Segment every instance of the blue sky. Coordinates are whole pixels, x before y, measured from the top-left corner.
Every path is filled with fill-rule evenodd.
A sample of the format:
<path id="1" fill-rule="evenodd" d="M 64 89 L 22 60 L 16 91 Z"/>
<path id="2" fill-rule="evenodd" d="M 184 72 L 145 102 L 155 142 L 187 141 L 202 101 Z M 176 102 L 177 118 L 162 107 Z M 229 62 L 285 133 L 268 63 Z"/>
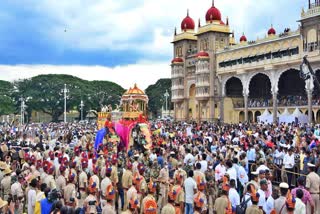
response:
<path id="1" fill-rule="evenodd" d="M 52 0 L 2 0 L 0 10 L 0 79 L 12 80 L 23 77 L 28 77 L 41 73 L 55 73 L 72 71 L 71 74 L 89 79 L 98 79 L 102 75 L 94 70 L 98 67 L 108 73 L 105 78 L 127 87 L 135 82 L 141 82 L 143 88 L 155 82 L 156 78 L 170 77 L 170 69 L 169 64 L 172 57 L 172 47 L 171 43 L 175 25 L 179 29 L 181 21 L 186 15 L 186 10 L 190 9 L 190 16 L 196 21 L 200 18 L 203 24 L 206 11 L 211 5 L 211 0 L 120 0 L 68 0 L 64 1 Z M 307 5 L 308 0 L 215 0 L 215 4 L 221 11 L 224 21 L 228 15 L 231 28 L 235 30 L 237 38 L 244 32 L 249 40 L 254 40 L 258 37 L 263 37 L 272 23 L 276 30 L 280 32 L 286 27 L 297 30 L 301 9 Z M 124 80 L 123 76 L 133 75 L 129 82 Z M 96 72 L 96 74 L 86 77 L 87 72 Z M 26 73 L 21 75 L 21 71 Z"/>

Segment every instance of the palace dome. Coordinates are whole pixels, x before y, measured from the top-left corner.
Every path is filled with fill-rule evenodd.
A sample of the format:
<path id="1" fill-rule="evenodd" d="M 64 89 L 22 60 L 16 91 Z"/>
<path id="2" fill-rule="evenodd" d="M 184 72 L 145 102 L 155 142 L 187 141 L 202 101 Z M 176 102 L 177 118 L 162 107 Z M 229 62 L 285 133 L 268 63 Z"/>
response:
<path id="1" fill-rule="evenodd" d="M 200 51 L 197 55 L 197 58 L 209 58 L 209 54 L 208 53 L 204 51 Z"/>
<path id="2" fill-rule="evenodd" d="M 176 63 L 183 63 L 183 59 L 179 57 L 174 57 L 176 58 L 172 59 L 171 63 L 173 64 Z"/>
<path id="3" fill-rule="evenodd" d="M 243 32 L 243 34 L 240 38 L 240 42 L 246 42 L 247 40 L 246 36 L 244 34 Z"/>
<path id="4" fill-rule="evenodd" d="M 210 8 L 209 9 L 206 14 L 206 21 L 208 22 L 217 21 L 221 21 L 221 13 L 219 9 L 214 6 L 214 0 L 212 3 L 212 7 Z"/>
<path id="5" fill-rule="evenodd" d="M 274 29 L 272 25 L 271 26 L 271 27 L 268 31 L 268 35 L 275 35 L 276 34 L 276 30 Z"/>
<path id="6" fill-rule="evenodd" d="M 195 29 L 195 24 L 193 19 L 189 16 L 189 12 L 187 12 L 187 16 L 185 17 L 181 23 L 181 29 L 182 31 L 193 30 Z"/>

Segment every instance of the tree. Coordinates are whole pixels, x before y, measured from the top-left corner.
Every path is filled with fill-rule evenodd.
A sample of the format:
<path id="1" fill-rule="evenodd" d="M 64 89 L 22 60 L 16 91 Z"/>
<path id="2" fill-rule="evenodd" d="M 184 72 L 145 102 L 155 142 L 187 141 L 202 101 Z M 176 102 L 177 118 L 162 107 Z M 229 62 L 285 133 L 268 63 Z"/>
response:
<path id="1" fill-rule="evenodd" d="M 171 79 L 160 79 L 154 84 L 149 86 L 145 91 L 149 98 L 149 102 L 148 105 L 149 109 L 148 109 L 153 115 L 154 116 L 158 116 L 160 113 L 162 107 L 165 106 L 165 99 L 164 95 L 166 91 L 167 90 L 170 96 L 168 98 L 168 109 L 172 109 L 171 96 Z"/>
<path id="2" fill-rule="evenodd" d="M 14 95 L 14 100 L 16 100 L 16 105 L 19 107 L 20 103 L 19 99 L 22 95 L 25 98 L 31 98 L 26 102 L 28 114 L 31 115 L 32 110 L 44 112 L 52 116 L 52 121 L 58 121 L 60 116 L 64 113 L 64 95 L 62 90 L 65 83 L 69 92 L 67 102 L 67 111 L 74 110 L 78 110 L 80 119 L 80 104 L 82 99 L 85 105 L 83 111 L 85 116 L 89 110 L 93 110 L 100 111 L 100 105 L 113 104 L 113 105 L 120 102 L 121 94 L 125 91 L 122 87 L 114 83 L 106 81 L 88 81 L 69 75 L 62 75 L 50 74 L 48 75 L 42 75 L 36 76 L 30 79 L 26 79 L 14 82 L 14 85 L 16 89 Z"/>
<path id="3" fill-rule="evenodd" d="M 115 83 L 107 81 L 91 81 L 87 83 L 87 91 L 85 95 L 82 99 L 83 100 L 85 105 L 83 111 L 85 116 L 91 110 L 93 110 L 97 112 L 101 111 L 102 106 L 111 104 L 114 109 L 115 105 L 120 103 L 121 97 L 125 90 L 122 87 Z M 80 105 L 78 105 L 78 110 L 80 113 Z"/>
<path id="4" fill-rule="evenodd" d="M 13 87 L 12 83 L 6 81 L 0 80 L 0 115 L 2 115 L 11 114 L 15 112 L 15 108 L 13 99 L 12 99 L 11 95 L 13 91 Z"/>

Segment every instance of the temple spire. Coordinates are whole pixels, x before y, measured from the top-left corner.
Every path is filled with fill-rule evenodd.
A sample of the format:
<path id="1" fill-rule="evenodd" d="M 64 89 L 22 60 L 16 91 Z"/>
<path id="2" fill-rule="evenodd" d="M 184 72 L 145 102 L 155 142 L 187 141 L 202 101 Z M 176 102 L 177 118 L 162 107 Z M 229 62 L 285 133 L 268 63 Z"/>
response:
<path id="1" fill-rule="evenodd" d="M 214 0 L 212 0 L 212 7 L 214 7 Z"/>
<path id="2" fill-rule="evenodd" d="M 187 9 L 187 16 L 189 16 L 189 9 Z"/>
<path id="3" fill-rule="evenodd" d="M 177 34 L 177 28 L 175 26 L 174 33 L 175 37 Z"/>
<path id="4" fill-rule="evenodd" d="M 201 26 L 200 19 L 199 17 L 198 24 L 199 29 Z"/>
<path id="5" fill-rule="evenodd" d="M 229 18 L 227 16 L 226 21 L 226 25 L 229 26 Z"/>

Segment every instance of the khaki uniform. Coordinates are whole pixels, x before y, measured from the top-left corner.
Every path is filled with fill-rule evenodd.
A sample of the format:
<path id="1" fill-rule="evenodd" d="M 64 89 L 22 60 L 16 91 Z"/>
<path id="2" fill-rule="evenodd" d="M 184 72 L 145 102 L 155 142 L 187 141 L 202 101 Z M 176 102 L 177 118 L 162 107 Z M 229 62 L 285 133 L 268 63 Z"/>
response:
<path id="1" fill-rule="evenodd" d="M 131 171 L 129 170 L 125 170 L 125 171 L 122 176 L 122 184 L 124 192 L 124 210 L 127 210 L 128 205 L 127 194 L 128 189 L 132 186 L 132 182 L 133 176 Z"/>
<path id="2" fill-rule="evenodd" d="M 100 171 L 100 176 L 101 178 L 105 178 L 106 176 L 106 168 L 107 167 L 103 166 Z"/>
<path id="3" fill-rule="evenodd" d="M 308 174 L 306 178 L 306 187 L 309 191 L 311 195 L 314 202 L 315 206 L 314 210 L 319 211 L 320 207 L 320 188 L 319 190 L 320 183 L 320 179 L 319 175 L 314 172 L 312 172 Z"/>
<path id="4" fill-rule="evenodd" d="M 105 168 L 105 159 L 103 157 L 99 157 L 97 161 L 97 165 L 101 170 L 104 166 Z"/>
<path id="5" fill-rule="evenodd" d="M 116 214 L 115 207 L 112 205 L 108 203 L 102 208 L 102 214 Z"/>
<path id="6" fill-rule="evenodd" d="M 44 179 L 44 183 L 48 184 L 47 185 L 51 190 L 56 188 L 56 185 L 53 175 L 49 175 L 45 178 Z"/>
<path id="7" fill-rule="evenodd" d="M 2 180 L 4 176 L 3 171 L 0 170 L 0 182 Z"/>
<path id="8" fill-rule="evenodd" d="M 79 176 L 79 184 L 80 194 L 79 207 L 82 207 L 85 199 L 87 197 L 86 188 L 88 184 L 88 179 L 87 174 L 83 171 L 82 171 Z"/>
<path id="9" fill-rule="evenodd" d="M 136 161 L 134 161 L 132 165 L 132 172 L 133 174 L 138 173 L 139 173 L 138 168 L 138 164 L 140 164 Z"/>
<path id="10" fill-rule="evenodd" d="M 186 171 L 180 168 L 176 170 L 175 171 L 173 177 L 176 182 L 178 174 L 180 176 L 182 176 L 182 179 L 181 183 L 184 183 L 184 181 L 187 177 L 187 175 Z"/>
<path id="11" fill-rule="evenodd" d="M 259 208 L 257 205 L 253 205 L 249 207 L 246 209 L 246 210 L 245 214 L 263 214 L 263 211 L 260 209 Z"/>
<path id="12" fill-rule="evenodd" d="M 91 194 L 87 196 L 84 201 L 83 204 L 86 209 L 85 212 L 85 214 L 97 214 L 97 203 L 98 205 L 96 197 L 93 195 Z M 89 205 L 89 202 L 93 202 L 94 201 L 96 202 L 95 205 Z"/>
<path id="13" fill-rule="evenodd" d="M 55 168 L 55 176 L 57 177 L 61 174 L 60 171 L 60 165 L 62 165 L 58 163 L 58 164 Z"/>
<path id="14" fill-rule="evenodd" d="M 155 202 L 155 198 L 151 195 L 149 193 L 142 201 L 141 205 L 140 214 L 143 214 L 144 212 L 145 203 L 149 200 L 154 200 Z"/>
<path id="15" fill-rule="evenodd" d="M 214 204 L 214 211 L 216 211 L 216 214 L 225 214 L 225 212 L 228 206 L 228 197 L 226 196 L 222 196 L 218 198 L 217 198 Z"/>
<path id="16" fill-rule="evenodd" d="M 176 169 L 178 165 L 178 161 L 174 158 L 171 158 L 171 165 L 173 169 Z"/>
<path id="17" fill-rule="evenodd" d="M 99 192 L 100 188 L 100 180 L 98 176 L 94 174 L 95 175 L 92 175 L 90 179 L 94 180 L 92 181 L 96 183 L 97 189 Z"/>
<path id="18" fill-rule="evenodd" d="M 131 186 L 127 192 L 127 196 L 126 196 L 128 200 L 129 200 L 135 196 L 137 195 L 137 191 L 135 187 L 133 186 Z M 140 205 L 140 200 L 139 203 Z"/>
<path id="19" fill-rule="evenodd" d="M 174 202 L 174 203 L 178 205 L 178 204 L 183 203 L 184 203 L 184 193 L 185 195 L 184 191 L 183 187 L 182 187 L 179 185 L 175 185 L 173 188 L 177 190 L 180 190 L 176 193 L 178 194 Z"/>
<path id="20" fill-rule="evenodd" d="M 48 175 L 48 174 L 44 172 L 43 171 L 40 175 L 40 178 L 42 182 L 43 184 L 45 179 Z"/>
<path id="21" fill-rule="evenodd" d="M 10 193 L 11 193 L 11 176 L 6 176 L 2 179 L 1 184 L 1 196 L 3 199 L 3 200 L 7 201 Z"/>
<path id="22" fill-rule="evenodd" d="M 200 198 L 202 198 L 204 202 L 202 207 L 201 208 L 201 212 L 203 212 L 207 210 L 208 208 L 208 204 L 206 195 L 202 192 L 200 192 Z M 199 192 L 195 194 L 194 197 L 194 202 L 198 196 L 198 194 Z"/>
<path id="23" fill-rule="evenodd" d="M 11 185 L 11 192 L 13 199 L 16 198 L 17 198 L 17 199 L 16 203 L 15 208 L 18 212 L 19 213 L 23 213 L 24 197 L 23 199 L 24 195 L 21 184 L 19 182 L 15 182 L 15 183 Z"/>
<path id="24" fill-rule="evenodd" d="M 205 174 L 198 170 L 195 170 L 194 173 L 194 177 L 193 177 L 197 184 L 198 189 L 199 189 L 199 185 L 200 185 L 198 182 L 198 178 L 200 178 L 200 182 L 202 182 L 206 183 L 206 181 Z M 205 188 L 204 186 L 203 188 Z"/>
<path id="25" fill-rule="evenodd" d="M 280 213 L 281 208 L 282 209 L 282 213 L 280 214 L 286 214 L 287 212 L 286 207 L 285 203 L 286 205 L 286 198 L 283 196 L 281 196 L 277 199 L 276 199 L 274 203 L 275 207 L 274 207 L 276 211 L 276 213 Z M 282 208 L 283 206 L 283 210 Z"/>
<path id="26" fill-rule="evenodd" d="M 140 183 L 138 185 L 137 191 L 139 203 L 141 203 L 143 196 L 144 198 L 145 193 L 147 193 L 147 184 L 144 178 L 145 177 L 140 176 L 143 178 L 140 181 Z"/>
<path id="27" fill-rule="evenodd" d="M 112 170 L 110 178 L 113 184 L 116 185 L 118 182 L 119 181 L 118 176 L 118 170 L 116 166 L 112 166 Z"/>
<path id="28" fill-rule="evenodd" d="M 175 214 L 176 212 L 175 213 L 175 208 L 172 204 L 168 203 L 169 204 L 166 204 L 163 208 L 161 212 L 161 214 Z"/>
<path id="29" fill-rule="evenodd" d="M 56 180 L 57 191 L 58 190 L 63 190 L 63 189 L 66 185 L 66 180 L 64 176 L 63 175 L 59 175 L 59 176 Z"/>
<path id="30" fill-rule="evenodd" d="M 75 200 L 76 196 L 76 188 L 75 184 L 71 183 L 68 183 L 68 185 L 64 187 L 64 197 L 65 205 L 70 206 L 73 202 L 70 201 L 70 198 L 74 198 Z"/>
<path id="31" fill-rule="evenodd" d="M 169 176 L 168 169 L 164 168 L 163 167 L 160 171 L 158 180 L 160 181 L 160 194 L 158 200 L 158 209 L 161 209 L 166 203 L 167 205 L 168 197 L 169 185 L 167 184 L 169 182 Z M 166 183 L 164 182 L 168 182 Z"/>

